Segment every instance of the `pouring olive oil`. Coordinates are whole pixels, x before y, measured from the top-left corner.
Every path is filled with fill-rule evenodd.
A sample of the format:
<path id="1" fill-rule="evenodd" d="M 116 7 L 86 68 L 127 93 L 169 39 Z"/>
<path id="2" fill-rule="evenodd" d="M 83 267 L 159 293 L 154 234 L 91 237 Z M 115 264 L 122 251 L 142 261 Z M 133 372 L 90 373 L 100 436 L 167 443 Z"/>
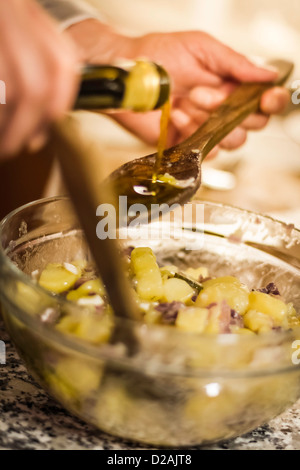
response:
<path id="1" fill-rule="evenodd" d="M 188 177 L 183 179 L 185 177 L 180 160 L 180 155 L 175 152 L 170 153 L 171 149 L 166 150 L 171 106 L 169 98 L 161 107 L 160 132 L 158 143 L 158 152 L 145 160 L 141 158 L 122 166 L 122 171 L 116 171 L 110 176 L 109 181 L 113 186 L 115 194 L 118 198 L 126 195 L 128 207 L 141 204 L 147 208 L 148 216 L 148 221 L 160 214 L 160 209 L 163 204 L 168 204 L 179 196 L 182 191 L 184 191 L 189 183 Z M 133 217 L 128 212 L 127 219 L 122 222 L 125 224 L 131 221 Z M 176 177 L 177 172 L 180 177 L 178 180 Z M 172 172 L 169 170 L 172 165 Z M 141 222 L 141 214 L 139 219 Z"/>
<path id="2" fill-rule="evenodd" d="M 152 165 L 138 165 L 135 171 L 124 174 L 118 174 L 117 178 L 111 178 L 114 187 L 116 196 L 127 196 L 129 206 L 135 204 L 143 204 L 148 208 L 157 203 L 166 203 L 182 190 L 176 179 L 168 174 L 168 156 L 166 151 L 168 127 L 171 105 L 169 97 L 170 93 L 170 81 L 167 73 L 161 66 L 145 60 L 139 60 L 132 63 L 127 68 L 108 65 L 91 65 L 84 68 L 82 74 L 82 79 L 79 94 L 75 105 L 76 109 L 100 110 L 105 109 L 125 109 L 142 112 L 161 109 L 160 134 L 158 144 L 158 153 L 153 158 Z"/>

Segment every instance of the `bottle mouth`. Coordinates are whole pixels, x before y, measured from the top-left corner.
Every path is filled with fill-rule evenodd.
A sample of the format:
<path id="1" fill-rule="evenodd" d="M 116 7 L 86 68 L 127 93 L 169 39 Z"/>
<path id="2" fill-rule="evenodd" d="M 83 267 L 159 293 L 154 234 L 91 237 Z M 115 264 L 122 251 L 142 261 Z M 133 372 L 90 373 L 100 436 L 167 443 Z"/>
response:
<path id="1" fill-rule="evenodd" d="M 169 98 L 170 90 L 170 81 L 167 72 L 160 66 L 152 62 L 145 60 L 138 60 L 131 69 L 126 79 L 126 84 L 124 97 L 122 103 L 122 108 L 129 109 L 136 111 L 148 111 L 160 108 Z"/>

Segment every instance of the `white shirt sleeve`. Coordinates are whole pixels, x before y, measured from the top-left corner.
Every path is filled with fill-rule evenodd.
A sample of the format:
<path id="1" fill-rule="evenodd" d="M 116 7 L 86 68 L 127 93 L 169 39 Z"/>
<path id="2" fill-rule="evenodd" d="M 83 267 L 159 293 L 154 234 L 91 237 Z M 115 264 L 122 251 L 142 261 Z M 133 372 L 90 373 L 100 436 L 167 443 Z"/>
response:
<path id="1" fill-rule="evenodd" d="M 105 21 L 104 17 L 93 7 L 83 0 L 37 0 L 39 4 L 43 7 L 59 22 L 61 29 L 65 29 L 72 25 L 82 21 L 86 19 L 95 18 L 101 21 Z"/>

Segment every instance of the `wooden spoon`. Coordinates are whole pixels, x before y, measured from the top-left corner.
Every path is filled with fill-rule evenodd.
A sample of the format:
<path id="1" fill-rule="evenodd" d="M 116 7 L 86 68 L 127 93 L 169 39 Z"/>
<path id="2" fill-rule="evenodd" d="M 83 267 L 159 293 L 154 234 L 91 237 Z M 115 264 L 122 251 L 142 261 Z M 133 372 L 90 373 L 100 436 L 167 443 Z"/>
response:
<path id="1" fill-rule="evenodd" d="M 281 85 L 287 80 L 293 69 L 293 63 L 282 60 L 277 60 L 268 63 L 279 70 L 277 81 L 270 83 L 249 83 L 240 85 L 195 133 L 183 142 L 165 151 L 159 174 L 163 175 L 167 174 L 176 179 L 175 185 L 161 181 L 153 185 L 152 178 L 157 154 L 153 154 L 129 162 L 123 165 L 111 174 L 108 180 L 113 186 L 117 196 L 127 195 L 129 206 L 137 203 L 146 205 L 149 214 L 155 215 L 155 210 L 152 205 L 165 203 L 169 205 L 186 203 L 191 199 L 200 186 L 201 182 L 201 164 L 209 152 L 250 114 L 259 110 L 260 100 L 265 91 L 277 85 Z"/>

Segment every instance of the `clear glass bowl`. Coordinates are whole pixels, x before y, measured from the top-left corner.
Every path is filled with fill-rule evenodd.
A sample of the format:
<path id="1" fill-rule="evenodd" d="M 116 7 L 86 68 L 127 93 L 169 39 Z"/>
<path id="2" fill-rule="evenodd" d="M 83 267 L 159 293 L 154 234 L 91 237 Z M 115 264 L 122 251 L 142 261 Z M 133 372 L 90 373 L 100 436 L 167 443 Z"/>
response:
<path id="1" fill-rule="evenodd" d="M 128 355 L 125 348 L 115 345 L 96 346 L 74 337 L 63 334 L 41 320 L 40 315 L 47 307 L 80 313 L 82 308 L 44 290 L 28 276 L 37 269 L 42 269 L 50 262 L 70 262 L 76 259 L 89 259 L 89 253 L 79 226 L 67 198 L 52 198 L 31 203 L 13 212 L 3 220 L 0 226 L 0 292 L 3 316 L 8 330 L 29 371 L 42 386 L 66 408 L 84 420 L 109 433 L 128 439 L 159 446 L 188 446 L 211 443 L 246 433 L 281 413 L 300 397 L 300 369 L 292 360 L 297 352 L 294 341 L 300 338 L 299 330 L 255 336 L 221 335 L 213 336 L 182 333 L 169 326 L 151 326 L 122 321 L 122 328 L 132 328 L 139 340 L 139 350 L 133 355 Z M 204 219 L 176 229 L 176 237 L 167 241 L 129 241 L 130 245 L 151 246 L 161 262 L 177 264 L 181 267 L 207 265 L 213 275 L 235 275 L 252 288 L 260 288 L 274 281 L 287 302 L 293 302 L 296 309 L 300 313 L 300 232 L 292 227 L 259 215 L 219 204 L 197 202 L 204 205 Z M 199 242 L 199 249 L 186 251 L 187 241 Z"/>

